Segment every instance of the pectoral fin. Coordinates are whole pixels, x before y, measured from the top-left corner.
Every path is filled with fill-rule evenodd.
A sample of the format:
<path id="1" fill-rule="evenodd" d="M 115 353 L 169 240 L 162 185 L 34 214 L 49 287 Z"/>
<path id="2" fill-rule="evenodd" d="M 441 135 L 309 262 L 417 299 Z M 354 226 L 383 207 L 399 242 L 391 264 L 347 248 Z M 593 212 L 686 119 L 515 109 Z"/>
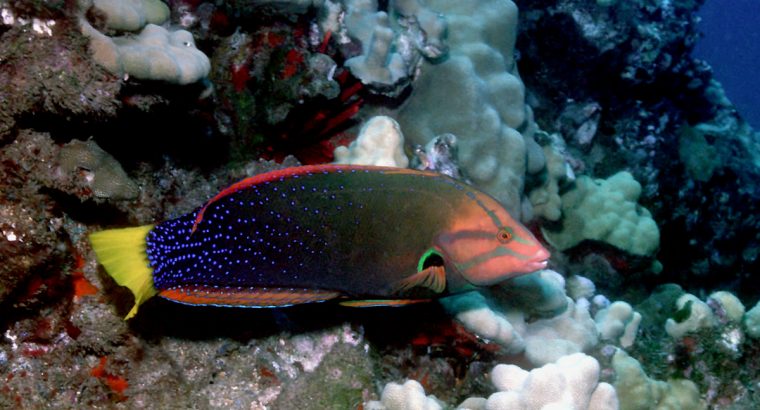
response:
<path id="1" fill-rule="evenodd" d="M 401 293 L 412 289 L 418 287 L 426 288 L 431 290 L 436 293 L 442 293 L 446 287 L 446 275 L 445 268 L 442 266 L 433 265 L 435 266 L 430 266 L 394 284 L 393 289 L 394 293 Z"/>

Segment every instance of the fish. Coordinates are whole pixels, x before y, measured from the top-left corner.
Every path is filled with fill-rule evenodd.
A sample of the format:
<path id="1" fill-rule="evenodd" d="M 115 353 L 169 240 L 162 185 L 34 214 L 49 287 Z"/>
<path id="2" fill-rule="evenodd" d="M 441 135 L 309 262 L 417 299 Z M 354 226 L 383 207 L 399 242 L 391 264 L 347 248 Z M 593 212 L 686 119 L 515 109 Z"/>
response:
<path id="1" fill-rule="evenodd" d="M 133 317 L 142 303 L 154 296 L 185 304 L 233 307 L 280 307 L 333 300 L 351 307 L 401 306 L 472 290 L 545 268 L 551 253 L 494 198 L 470 185 L 435 172 L 389 167 L 329 164 L 287 168 L 249 177 L 227 187 L 191 213 L 158 224 L 103 230 L 88 235 L 97 259 L 117 284 L 129 288 L 136 301 L 125 319 Z"/>

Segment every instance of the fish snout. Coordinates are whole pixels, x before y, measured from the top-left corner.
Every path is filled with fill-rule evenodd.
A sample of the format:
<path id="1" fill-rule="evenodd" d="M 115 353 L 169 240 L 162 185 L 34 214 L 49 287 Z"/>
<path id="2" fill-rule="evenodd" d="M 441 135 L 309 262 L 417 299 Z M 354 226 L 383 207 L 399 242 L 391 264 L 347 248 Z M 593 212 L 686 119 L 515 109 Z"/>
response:
<path id="1" fill-rule="evenodd" d="M 535 253 L 529 260 L 526 265 L 527 269 L 531 271 L 535 271 L 542 270 L 546 268 L 548 264 L 548 259 L 550 258 L 551 254 L 547 249 L 542 246 L 541 245 Z"/>

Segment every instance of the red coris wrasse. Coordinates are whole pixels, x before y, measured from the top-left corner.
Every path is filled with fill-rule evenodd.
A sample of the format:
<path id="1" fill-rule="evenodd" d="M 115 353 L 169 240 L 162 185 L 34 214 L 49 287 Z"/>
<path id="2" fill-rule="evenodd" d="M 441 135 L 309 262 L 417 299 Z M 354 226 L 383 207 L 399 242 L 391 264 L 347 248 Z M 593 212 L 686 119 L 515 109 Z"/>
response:
<path id="1" fill-rule="evenodd" d="M 334 165 L 320 165 L 283 169 L 248 178 L 228 187 L 193 213 L 155 225 L 100 231 L 89 236 L 99 262 L 118 283 L 129 288 L 135 296 L 135 305 L 126 318 L 133 316 L 141 303 L 155 295 L 185 304 L 243 307 L 274 307 L 336 299 L 348 306 L 401 305 L 473 289 L 544 268 L 550 253 L 493 198 L 471 186 L 440 174 L 399 168 Z"/>

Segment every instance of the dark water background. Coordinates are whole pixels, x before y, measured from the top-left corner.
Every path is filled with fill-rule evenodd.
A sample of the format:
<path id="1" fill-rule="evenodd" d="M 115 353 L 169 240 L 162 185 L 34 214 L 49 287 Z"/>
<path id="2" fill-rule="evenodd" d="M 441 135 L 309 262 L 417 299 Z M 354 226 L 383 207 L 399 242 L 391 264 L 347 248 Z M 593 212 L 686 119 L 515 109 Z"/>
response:
<path id="1" fill-rule="evenodd" d="M 695 47 L 694 56 L 706 61 L 712 66 L 716 78 L 722 83 L 729 98 L 737 108 L 741 116 L 756 129 L 760 129 L 760 0 L 707 0 L 698 14 L 703 18 L 698 27 L 704 36 Z"/>

